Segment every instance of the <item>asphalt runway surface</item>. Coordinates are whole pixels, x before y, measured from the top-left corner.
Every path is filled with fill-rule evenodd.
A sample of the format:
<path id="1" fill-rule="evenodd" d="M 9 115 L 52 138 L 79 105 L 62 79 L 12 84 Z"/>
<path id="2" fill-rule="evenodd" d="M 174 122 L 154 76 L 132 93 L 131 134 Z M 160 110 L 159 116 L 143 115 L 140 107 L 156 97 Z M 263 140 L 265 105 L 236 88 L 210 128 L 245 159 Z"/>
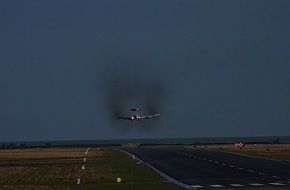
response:
<path id="1" fill-rule="evenodd" d="M 226 152 L 203 149 L 164 148 L 137 148 L 133 149 L 126 149 L 125 151 L 135 156 L 139 159 L 166 175 L 185 185 L 191 189 L 201 189 L 205 188 L 212 189 L 231 188 L 235 189 L 240 188 L 247 189 L 251 188 L 274 189 L 290 189 L 290 162 L 264 159 L 240 155 Z"/>

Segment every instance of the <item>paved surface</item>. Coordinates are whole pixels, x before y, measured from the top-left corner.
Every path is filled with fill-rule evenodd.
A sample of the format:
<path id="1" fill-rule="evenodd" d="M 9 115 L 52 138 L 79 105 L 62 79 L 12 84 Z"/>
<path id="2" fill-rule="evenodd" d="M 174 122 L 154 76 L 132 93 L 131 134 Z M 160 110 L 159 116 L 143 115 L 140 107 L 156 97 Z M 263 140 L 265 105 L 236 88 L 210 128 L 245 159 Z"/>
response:
<path id="1" fill-rule="evenodd" d="M 201 189 L 205 188 L 214 189 L 222 189 L 226 188 L 235 189 L 239 188 L 244 189 L 254 188 L 271 189 L 290 189 L 290 163 L 285 161 L 279 161 L 262 159 L 223 152 L 197 149 L 158 148 L 139 148 L 135 149 L 127 149 L 125 150 L 163 173 L 180 182 L 187 185 L 191 189 Z"/>

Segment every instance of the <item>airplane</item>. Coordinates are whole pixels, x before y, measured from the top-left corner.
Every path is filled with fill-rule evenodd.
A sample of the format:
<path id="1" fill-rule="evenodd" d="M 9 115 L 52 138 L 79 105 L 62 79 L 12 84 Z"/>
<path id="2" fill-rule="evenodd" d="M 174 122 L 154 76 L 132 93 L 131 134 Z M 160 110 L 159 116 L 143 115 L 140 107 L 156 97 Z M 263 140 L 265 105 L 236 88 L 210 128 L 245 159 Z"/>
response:
<path id="1" fill-rule="evenodd" d="M 134 109 L 129 109 L 134 112 L 136 113 L 132 115 L 127 117 L 116 117 L 116 119 L 120 119 L 134 121 L 134 120 L 137 121 L 141 121 L 145 119 L 149 119 L 158 117 L 159 116 L 161 115 L 159 113 L 150 115 L 142 116 L 137 114 L 136 112 L 142 110 L 138 108 L 132 108 Z"/>

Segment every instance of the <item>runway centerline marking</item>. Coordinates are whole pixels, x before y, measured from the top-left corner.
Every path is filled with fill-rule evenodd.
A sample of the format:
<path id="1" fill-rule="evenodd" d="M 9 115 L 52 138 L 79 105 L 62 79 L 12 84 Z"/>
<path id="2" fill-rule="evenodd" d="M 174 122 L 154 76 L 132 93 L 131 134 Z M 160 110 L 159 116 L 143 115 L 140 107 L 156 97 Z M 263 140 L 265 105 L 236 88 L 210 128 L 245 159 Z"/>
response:
<path id="1" fill-rule="evenodd" d="M 243 187 L 245 185 L 239 184 L 230 184 L 231 186 L 236 187 Z"/>
<path id="2" fill-rule="evenodd" d="M 278 179 L 282 177 L 277 176 L 272 176 L 273 178 L 277 178 Z"/>
<path id="3" fill-rule="evenodd" d="M 251 170 L 247 170 L 248 172 L 252 172 L 252 173 L 256 171 Z"/>
<path id="4" fill-rule="evenodd" d="M 245 168 L 240 168 L 240 167 L 237 169 L 242 170 Z"/>
<path id="5" fill-rule="evenodd" d="M 251 183 L 248 185 L 255 186 L 264 186 L 264 184 L 258 183 Z"/>
<path id="6" fill-rule="evenodd" d="M 282 183 L 274 182 L 276 183 L 268 183 L 271 185 L 281 186 L 286 185 Z"/>
<path id="7" fill-rule="evenodd" d="M 225 186 L 221 185 L 215 184 L 217 185 L 210 185 L 211 187 L 220 188 Z"/>
<path id="8" fill-rule="evenodd" d="M 201 188 L 205 186 L 197 185 L 192 185 L 189 187 L 194 188 Z"/>
<path id="9" fill-rule="evenodd" d="M 268 174 L 262 173 L 261 172 L 257 174 L 264 175 L 264 176 Z"/>

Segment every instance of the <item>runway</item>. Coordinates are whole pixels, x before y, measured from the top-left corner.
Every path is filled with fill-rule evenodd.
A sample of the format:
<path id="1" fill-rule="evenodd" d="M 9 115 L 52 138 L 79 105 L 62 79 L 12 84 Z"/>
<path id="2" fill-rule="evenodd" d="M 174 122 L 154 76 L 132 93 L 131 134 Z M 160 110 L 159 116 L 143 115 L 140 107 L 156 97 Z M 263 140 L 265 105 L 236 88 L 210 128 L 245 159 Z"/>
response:
<path id="1" fill-rule="evenodd" d="M 126 149 L 126 151 L 140 159 L 158 171 L 183 184 L 192 189 L 198 189 L 207 188 L 211 189 L 226 188 L 230 187 L 235 188 L 264 187 L 283 187 L 283 189 L 290 189 L 290 163 L 285 161 L 279 161 L 263 159 L 224 152 L 220 151 L 214 151 L 203 149 L 164 148 L 137 148 L 133 149 Z"/>

